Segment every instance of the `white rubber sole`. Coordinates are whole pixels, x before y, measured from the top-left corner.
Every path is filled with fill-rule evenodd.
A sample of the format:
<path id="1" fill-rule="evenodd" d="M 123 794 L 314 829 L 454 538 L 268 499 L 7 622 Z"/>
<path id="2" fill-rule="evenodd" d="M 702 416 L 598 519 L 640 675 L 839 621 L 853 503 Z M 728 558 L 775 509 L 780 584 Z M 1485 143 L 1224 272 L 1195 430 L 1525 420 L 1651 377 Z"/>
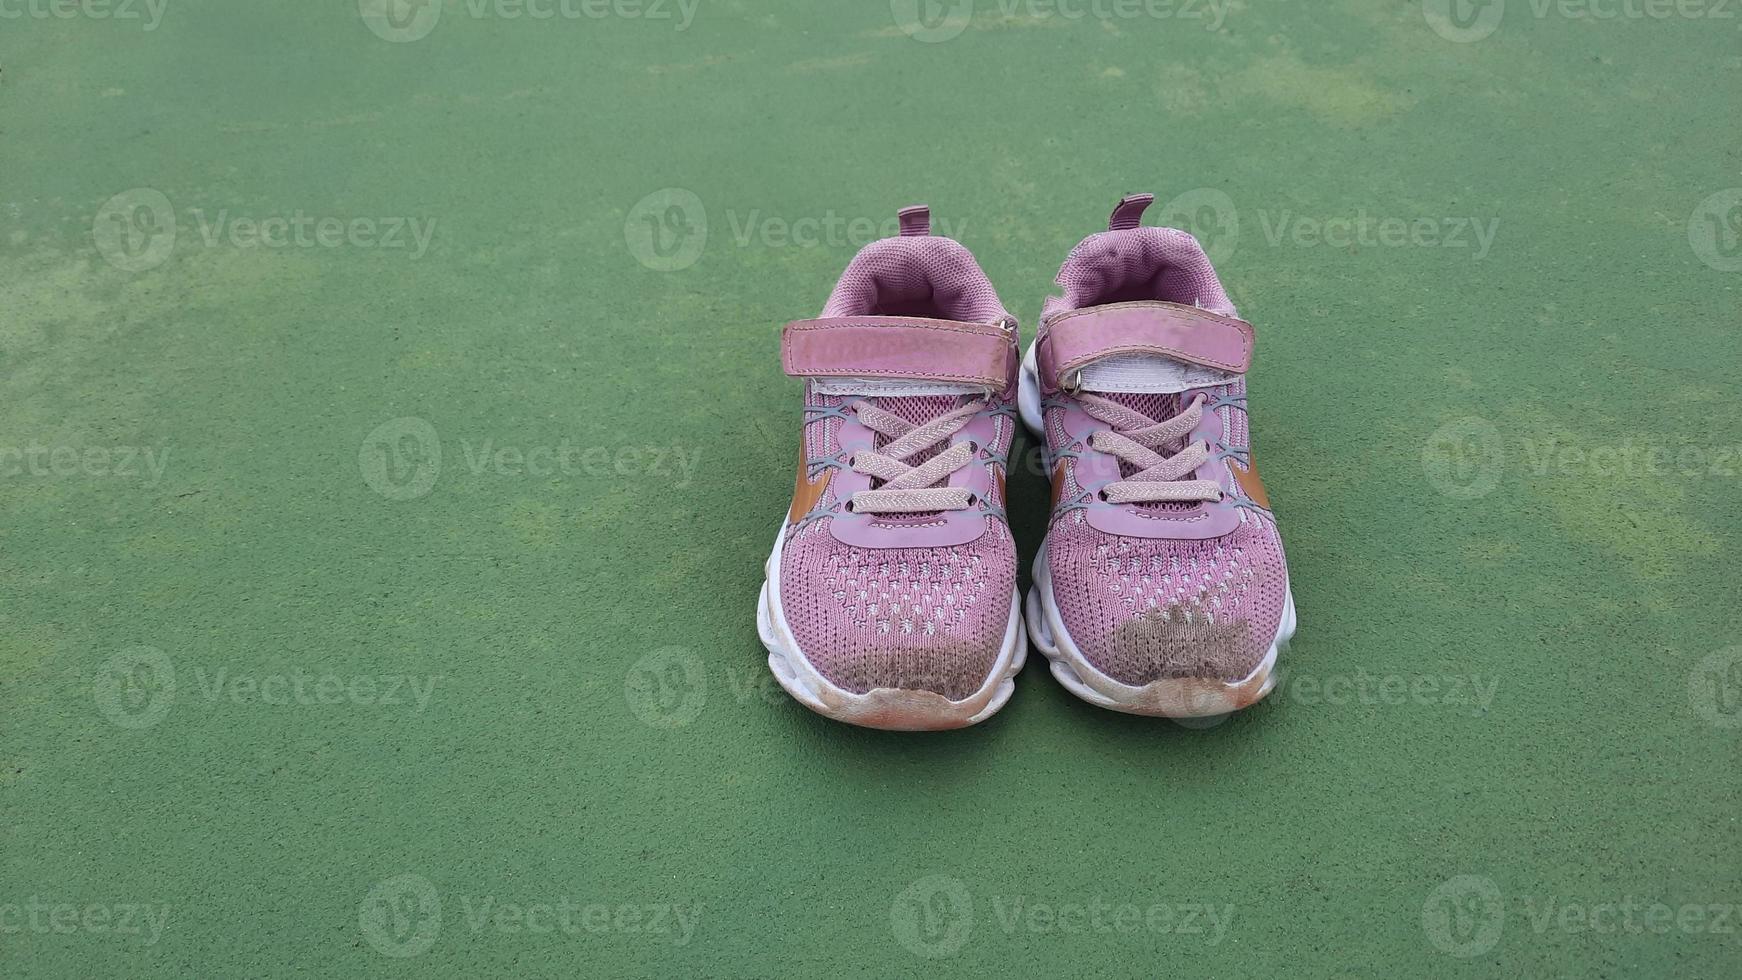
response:
<path id="1" fill-rule="evenodd" d="M 801 704 L 824 717 L 863 727 L 900 731 L 927 731 L 955 729 L 974 725 L 992 716 L 1008 702 L 1015 689 L 1015 675 L 1024 667 L 1028 648 L 1018 591 L 1013 590 L 1010 616 L 1001 650 L 985 685 L 968 697 L 957 702 L 933 691 L 877 688 L 861 694 L 842 689 L 820 675 L 803 656 L 780 607 L 780 566 L 784 525 L 765 568 L 767 576 L 759 596 L 757 618 L 759 636 L 768 652 L 768 664 L 779 685 Z"/>
<path id="2" fill-rule="evenodd" d="M 1208 718 L 1227 714 L 1258 702 L 1275 687 L 1275 662 L 1296 631 L 1297 621 L 1291 586 L 1285 593 L 1285 603 L 1277 635 L 1262 660 L 1247 677 L 1229 682 L 1213 678 L 1167 678 L 1139 687 L 1118 682 L 1092 665 L 1070 638 L 1053 599 L 1044 543 L 1032 567 L 1034 584 L 1027 599 L 1027 626 L 1034 645 L 1048 660 L 1055 679 L 1076 697 L 1096 706 L 1130 714 L 1175 718 Z M 1033 437 L 1045 441 L 1044 426 L 1032 343 L 1023 361 L 1019 390 L 1019 411 Z"/>

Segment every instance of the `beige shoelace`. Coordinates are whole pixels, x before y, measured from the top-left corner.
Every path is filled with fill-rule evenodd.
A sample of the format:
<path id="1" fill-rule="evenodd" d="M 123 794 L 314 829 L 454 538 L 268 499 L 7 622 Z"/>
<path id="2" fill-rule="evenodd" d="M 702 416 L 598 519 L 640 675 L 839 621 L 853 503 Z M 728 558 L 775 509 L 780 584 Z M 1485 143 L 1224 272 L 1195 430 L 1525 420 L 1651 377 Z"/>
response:
<path id="1" fill-rule="evenodd" d="M 1123 431 L 1097 431 L 1089 439 L 1090 447 L 1138 468 L 1137 473 L 1103 488 L 1103 499 L 1111 503 L 1181 502 L 1220 501 L 1225 493 L 1214 480 L 1185 479 L 1211 458 L 1212 448 L 1203 441 L 1194 442 L 1169 457 L 1157 451 L 1188 436 L 1202 420 L 1206 399 L 1200 394 L 1182 413 L 1160 422 L 1104 398 L 1084 393 L 1078 396 L 1078 402 L 1086 413 Z"/>
<path id="2" fill-rule="evenodd" d="M 852 471 L 885 481 L 880 488 L 853 493 L 850 503 L 853 513 L 890 514 L 964 510 L 974 505 L 974 495 L 967 488 L 934 486 L 974 460 L 978 448 L 971 442 L 958 443 L 921 464 L 912 466 L 905 460 L 951 437 L 987 406 L 982 399 L 952 410 L 921 426 L 870 404 L 862 404 L 857 411 L 858 422 L 867 428 L 891 439 L 882 449 L 857 451 L 850 461 Z"/>

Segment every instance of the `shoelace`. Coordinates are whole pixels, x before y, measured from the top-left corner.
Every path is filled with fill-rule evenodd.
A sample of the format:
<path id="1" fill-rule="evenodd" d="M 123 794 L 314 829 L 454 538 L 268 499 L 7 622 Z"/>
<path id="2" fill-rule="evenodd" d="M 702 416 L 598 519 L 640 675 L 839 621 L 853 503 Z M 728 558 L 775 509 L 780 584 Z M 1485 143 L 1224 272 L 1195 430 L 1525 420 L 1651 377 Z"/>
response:
<path id="1" fill-rule="evenodd" d="M 861 404 L 856 415 L 862 426 L 892 439 L 879 450 L 857 451 L 849 462 L 852 471 L 885 481 L 879 489 L 855 492 L 849 500 L 853 513 L 913 513 L 964 510 L 974 505 L 974 495 L 966 488 L 933 486 L 975 460 L 977 448 L 973 442 L 961 442 L 916 466 L 904 460 L 951 437 L 988 405 L 983 398 L 952 410 L 921 426 L 867 403 Z"/>
<path id="2" fill-rule="evenodd" d="M 1159 422 L 1113 401 L 1083 392 L 1076 397 L 1079 405 L 1088 414 L 1114 427 L 1113 431 L 1103 430 L 1090 435 L 1090 447 L 1138 468 L 1138 472 L 1103 489 L 1103 499 L 1111 503 L 1182 502 L 1219 501 L 1225 494 L 1215 480 L 1183 479 L 1212 458 L 1212 447 L 1204 441 L 1193 442 L 1169 457 L 1157 451 L 1188 436 L 1202 419 L 1207 398 L 1200 394 L 1181 414 Z"/>

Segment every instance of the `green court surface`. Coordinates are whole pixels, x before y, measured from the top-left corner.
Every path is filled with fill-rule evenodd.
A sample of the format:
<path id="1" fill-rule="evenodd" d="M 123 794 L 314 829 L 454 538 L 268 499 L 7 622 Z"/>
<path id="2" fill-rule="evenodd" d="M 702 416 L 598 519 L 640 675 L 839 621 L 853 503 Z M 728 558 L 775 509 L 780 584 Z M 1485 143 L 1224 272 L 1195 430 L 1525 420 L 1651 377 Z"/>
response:
<path id="1" fill-rule="evenodd" d="M 441 0 L 440 4 L 0 1 L 0 977 L 675 976 L 1737 977 L 1742 974 L 1742 414 L 1736 406 L 1742 259 L 1742 10 L 1718 0 L 1076 2 Z M 774 685 L 752 622 L 763 562 L 791 492 L 800 390 L 778 367 L 778 325 L 816 312 L 856 248 L 917 200 L 977 255 L 1028 335 L 1066 250 L 1136 190 L 1158 195 L 1148 220 L 1194 228 L 1260 339 L 1252 376 L 1254 440 L 1284 531 L 1300 625 L 1277 693 L 1238 717 L 1195 727 L 1104 712 L 1072 699 L 1032 656 L 1005 711 L 967 731 L 911 736 L 853 729 L 810 715 Z M 1047 488 L 1031 453 L 1009 483 L 1026 566 L 1043 534 Z"/>

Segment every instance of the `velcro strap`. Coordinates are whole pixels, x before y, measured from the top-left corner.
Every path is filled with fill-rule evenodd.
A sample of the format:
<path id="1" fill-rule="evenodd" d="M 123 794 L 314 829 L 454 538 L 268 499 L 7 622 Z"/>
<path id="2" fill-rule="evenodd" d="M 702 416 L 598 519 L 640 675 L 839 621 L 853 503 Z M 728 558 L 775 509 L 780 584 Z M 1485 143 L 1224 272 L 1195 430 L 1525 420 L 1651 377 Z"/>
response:
<path id="1" fill-rule="evenodd" d="M 1018 361 L 1016 331 L 1001 325 L 909 317 L 859 316 L 794 321 L 785 326 L 782 337 L 782 361 L 785 374 L 797 377 L 847 377 L 888 378 L 986 386 L 1002 392 L 1013 382 Z"/>
<path id="2" fill-rule="evenodd" d="M 1248 322 L 1188 306 L 1154 300 L 1103 305 L 1064 313 L 1048 322 L 1037 352 L 1037 364 L 1043 385 L 1049 391 L 1058 389 L 1061 378 L 1069 378 L 1089 364 L 1118 355 L 1157 355 L 1233 373 L 1245 373 L 1249 368 L 1254 346 L 1254 330 Z"/>

